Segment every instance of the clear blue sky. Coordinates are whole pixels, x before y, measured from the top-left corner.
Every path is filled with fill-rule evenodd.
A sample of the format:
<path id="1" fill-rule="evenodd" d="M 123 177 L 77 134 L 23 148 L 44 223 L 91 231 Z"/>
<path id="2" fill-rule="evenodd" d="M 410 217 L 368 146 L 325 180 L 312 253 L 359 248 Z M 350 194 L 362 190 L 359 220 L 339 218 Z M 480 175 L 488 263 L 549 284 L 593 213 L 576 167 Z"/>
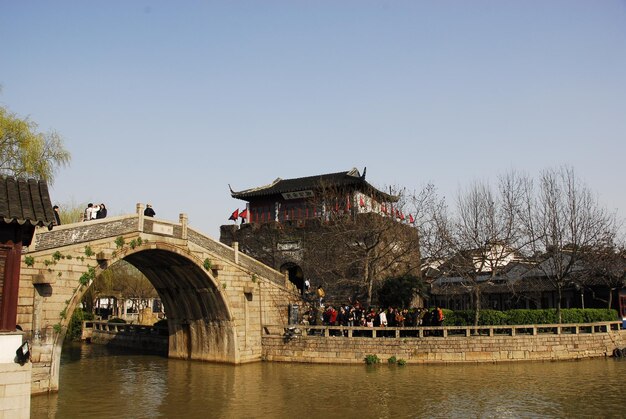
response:
<path id="1" fill-rule="evenodd" d="M 21 116 L 30 116 L 44 130 L 58 130 L 72 156 L 71 167 L 61 170 L 50 192 L 55 203 L 105 202 L 111 215 L 133 213 L 136 202 L 152 202 L 158 217 L 177 221 L 179 212 L 187 213 L 192 227 L 216 239 L 231 212 L 245 203 L 230 198 L 228 183 L 237 191 L 268 183 L 277 177 L 290 178 L 367 167 L 367 180 L 379 187 L 397 185 L 417 190 L 430 181 L 449 199 L 472 179 L 491 180 L 512 168 L 535 175 L 542 169 L 570 164 L 607 207 L 625 214 L 624 161 L 626 157 L 626 2 L 618 0 L 412 1 L 18 1 L 0 0 L 0 103 Z"/>

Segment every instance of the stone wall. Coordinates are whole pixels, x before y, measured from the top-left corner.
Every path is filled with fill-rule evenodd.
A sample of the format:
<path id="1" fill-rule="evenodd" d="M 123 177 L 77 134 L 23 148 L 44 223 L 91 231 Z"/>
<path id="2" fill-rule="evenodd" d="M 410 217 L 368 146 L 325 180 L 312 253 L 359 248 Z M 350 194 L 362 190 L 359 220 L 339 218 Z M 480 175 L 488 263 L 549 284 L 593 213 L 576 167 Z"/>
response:
<path id="1" fill-rule="evenodd" d="M 17 419 L 30 417 L 31 376 L 32 372 L 32 365 L 29 361 L 21 365 L 15 361 L 16 351 L 22 343 L 22 334 L 15 332 L 4 332 L 0 334 L 0 418 L 13 418 Z"/>
<path id="2" fill-rule="evenodd" d="M 17 419 L 30 417 L 31 379 L 31 373 L 32 363 L 27 363 L 22 366 L 13 362 L 12 364 L 0 364 L 0 417 Z"/>
<path id="3" fill-rule="evenodd" d="M 375 354 L 384 362 L 392 356 L 412 364 L 425 363 L 489 362 L 532 360 L 563 360 L 610 356 L 615 348 L 626 346 L 626 330 L 612 331 L 605 333 L 527 335 L 503 336 L 463 336 L 404 338 L 377 338 L 351 337 L 297 336 L 289 340 L 279 335 L 263 336 L 263 355 L 265 360 L 274 361 L 313 363 L 354 364 L 363 363 L 366 355 Z"/>

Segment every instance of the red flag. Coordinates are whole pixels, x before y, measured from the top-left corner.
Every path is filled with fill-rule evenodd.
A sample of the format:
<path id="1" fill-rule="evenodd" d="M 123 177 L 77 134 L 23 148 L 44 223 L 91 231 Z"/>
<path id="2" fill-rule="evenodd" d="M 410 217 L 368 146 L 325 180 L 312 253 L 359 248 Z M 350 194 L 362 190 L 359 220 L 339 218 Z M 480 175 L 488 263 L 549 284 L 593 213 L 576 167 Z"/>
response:
<path id="1" fill-rule="evenodd" d="M 365 205 L 365 201 L 364 203 L 363 197 L 360 197 L 360 201 L 359 202 L 361 207 L 364 207 Z"/>
<path id="2" fill-rule="evenodd" d="M 412 225 L 415 221 L 413 217 L 412 214 L 409 214 L 409 221 Z"/>
<path id="3" fill-rule="evenodd" d="M 231 215 L 229 218 L 229 220 L 237 221 L 239 215 L 239 211 L 237 208 Z"/>
<path id="4" fill-rule="evenodd" d="M 404 214 L 400 211 L 400 218 L 401 220 L 405 220 L 405 218 Z"/>
<path id="5" fill-rule="evenodd" d="M 239 215 L 240 218 L 245 219 L 247 218 L 248 214 L 247 208 L 243 210 Z"/>
<path id="6" fill-rule="evenodd" d="M 383 204 L 381 207 L 381 211 L 385 214 L 387 214 L 387 209 L 385 205 Z"/>

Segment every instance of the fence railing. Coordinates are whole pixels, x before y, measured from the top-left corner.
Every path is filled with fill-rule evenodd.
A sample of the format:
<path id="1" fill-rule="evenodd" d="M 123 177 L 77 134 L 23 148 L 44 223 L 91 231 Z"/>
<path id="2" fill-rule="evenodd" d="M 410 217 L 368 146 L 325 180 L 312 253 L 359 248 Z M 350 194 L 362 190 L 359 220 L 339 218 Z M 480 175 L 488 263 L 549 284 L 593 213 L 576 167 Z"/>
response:
<path id="1" fill-rule="evenodd" d="M 514 336 L 523 335 L 527 336 L 548 335 L 571 335 L 608 333 L 612 331 L 619 331 L 622 323 L 618 321 L 611 322 L 580 323 L 572 324 L 509 325 L 499 326 L 431 326 L 409 327 L 365 327 L 333 326 L 291 325 L 287 327 L 275 325 L 267 325 L 263 328 L 266 335 L 300 336 L 334 337 L 338 336 L 360 338 L 402 338 L 445 337 L 504 336 Z"/>

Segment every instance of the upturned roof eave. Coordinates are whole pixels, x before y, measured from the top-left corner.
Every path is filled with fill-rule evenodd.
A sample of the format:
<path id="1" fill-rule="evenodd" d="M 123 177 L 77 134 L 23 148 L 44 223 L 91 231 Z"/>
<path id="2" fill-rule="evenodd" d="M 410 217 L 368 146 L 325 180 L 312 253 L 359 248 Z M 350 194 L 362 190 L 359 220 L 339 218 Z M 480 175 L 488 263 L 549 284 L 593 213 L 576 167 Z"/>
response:
<path id="1" fill-rule="evenodd" d="M 306 188 L 311 189 L 319 189 L 323 187 L 324 182 L 333 183 L 341 187 L 354 185 L 359 186 L 365 191 L 382 198 L 381 200 L 387 202 L 397 202 L 399 197 L 385 193 L 376 188 L 365 180 L 365 172 L 362 177 L 354 167 L 351 171 L 331 173 L 327 174 L 297 178 L 289 179 L 284 179 L 278 178 L 268 185 L 252 188 L 240 191 L 234 191 L 229 187 L 233 198 L 247 201 L 251 198 L 255 198 L 276 196 L 285 193 L 298 191 Z M 284 183 L 283 187 L 278 186 L 282 183 Z"/>

